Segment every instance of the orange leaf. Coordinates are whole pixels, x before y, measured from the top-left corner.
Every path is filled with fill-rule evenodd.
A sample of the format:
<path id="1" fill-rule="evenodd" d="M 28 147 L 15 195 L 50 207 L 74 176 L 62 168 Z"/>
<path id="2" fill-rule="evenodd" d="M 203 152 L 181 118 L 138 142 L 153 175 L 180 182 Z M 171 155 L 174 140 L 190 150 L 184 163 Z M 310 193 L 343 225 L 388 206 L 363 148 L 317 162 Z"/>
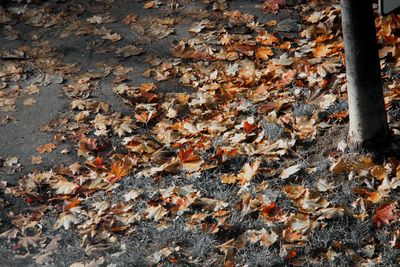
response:
<path id="1" fill-rule="evenodd" d="M 256 129 L 257 129 L 257 125 L 251 124 L 247 122 L 245 122 L 244 124 L 244 128 L 243 126 L 245 132 L 248 133 L 250 133 Z"/>
<path id="2" fill-rule="evenodd" d="M 139 114 L 135 114 L 135 116 L 136 120 L 144 124 L 147 124 L 152 118 L 153 112 L 148 113 L 144 111 Z"/>
<path id="3" fill-rule="evenodd" d="M 122 24 L 131 24 L 135 22 L 136 22 L 137 16 L 138 15 L 134 15 L 130 14 L 128 15 L 124 18 L 122 22 L 124 23 Z"/>
<path id="4" fill-rule="evenodd" d="M 203 52 L 197 51 L 191 48 L 187 48 L 184 44 L 181 44 L 176 46 L 171 49 L 173 56 L 176 57 L 185 59 L 202 60 L 215 60 L 215 58 L 209 54 L 205 52 Z"/>
<path id="5" fill-rule="evenodd" d="M 80 202 L 81 201 L 76 198 L 73 198 L 69 204 L 65 207 L 65 210 L 68 210 L 77 206 L 79 206 Z"/>
<path id="6" fill-rule="evenodd" d="M 390 203 L 392 204 L 382 206 L 377 210 L 373 218 L 374 223 L 379 227 L 382 224 L 389 224 L 391 223 L 398 218 L 398 216 L 396 208 L 396 203 Z"/>
<path id="7" fill-rule="evenodd" d="M 141 93 L 153 91 L 157 89 L 157 86 L 153 83 L 142 83 L 140 87 L 140 91 Z"/>
<path id="8" fill-rule="evenodd" d="M 331 51 L 330 47 L 322 45 L 320 45 L 316 47 L 312 52 L 314 57 L 318 58 L 322 57 L 326 57 Z"/>
<path id="9" fill-rule="evenodd" d="M 276 203 L 270 203 L 268 206 L 264 205 L 262 206 L 262 210 L 261 212 L 262 216 L 266 218 L 267 219 L 273 219 L 278 216 L 281 212 L 280 208 L 277 207 Z"/>
<path id="10" fill-rule="evenodd" d="M 257 50 L 256 55 L 257 57 L 262 59 L 264 60 L 268 60 L 270 56 L 273 56 L 274 54 L 271 48 L 270 47 L 266 47 L 265 46 L 261 47 Z"/>
<path id="11" fill-rule="evenodd" d="M 150 9 L 155 7 L 155 2 L 151 1 L 149 2 L 148 2 L 144 5 L 144 9 Z"/>
<path id="12" fill-rule="evenodd" d="M 42 154 L 45 153 L 51 153 L 56 147 L 56 145 L 51 143 L 47 143 L 49 144 L 40 145 L 42 146 L 37 147 L 36 151 Z"/>
<path id="13" fill-rule="evenodd" d="M 105 169 L 105 164 L 104 166 L 103 158 L 99 157 L 95 158 L 94 160 L 87 162 L 88 165 L 96 169 Z"/>
<path id="14" fill-rule="evenodd" d="M 196 153 L 195 153 L 193 148 L 191 147 L 190 147 L 186 150 L 183 148 L 181 148 L 178 155 L 180 160 L 184 163 L 195 162 L 201 159 L 200 158 Z"/>
<path id="15" fill-rule="evenodd" d="M 111 176 L 110 180 L 111 182 L 115 182 L 119 180 L 128 174 L 128 170 L 124 163 L 122 162 L 117 162 L 111 165 L 110 177 Z"/>

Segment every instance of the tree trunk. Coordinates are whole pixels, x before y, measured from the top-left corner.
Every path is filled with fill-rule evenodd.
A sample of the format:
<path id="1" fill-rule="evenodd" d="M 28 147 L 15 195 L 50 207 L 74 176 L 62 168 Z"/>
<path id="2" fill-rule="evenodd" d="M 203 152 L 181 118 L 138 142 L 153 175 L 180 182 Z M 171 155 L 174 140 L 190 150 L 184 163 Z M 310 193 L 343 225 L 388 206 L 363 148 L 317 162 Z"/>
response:
<path id="1" fill-rule="evenodd" d="M 380 67 L 376 38 L 376 34 L 372 4 L 371 0 L 341 0 L 342 18 L 342 25 L 345 49 L 346 63 L 347 88 L 348 94 L 350 124 L 348 138 L 350 147 L 357 149 L 366 148 L 375 148 L 381 146 L 387 141 L 389 134 L 383 96 Z"/>

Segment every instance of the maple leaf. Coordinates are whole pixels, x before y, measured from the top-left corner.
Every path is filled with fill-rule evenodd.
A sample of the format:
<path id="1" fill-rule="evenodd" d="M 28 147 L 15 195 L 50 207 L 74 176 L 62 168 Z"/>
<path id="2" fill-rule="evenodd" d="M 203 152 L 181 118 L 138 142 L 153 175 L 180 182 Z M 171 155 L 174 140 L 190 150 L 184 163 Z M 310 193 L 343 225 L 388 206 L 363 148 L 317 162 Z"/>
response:
<path id="1" fill-rule="evenodd" d="M 215 60 L 215 58 L 209 54 L 205 52 L 203 52 L 197 51 L 191 48 L 188 48 L 184 45 L 186 44 L 181 44 L 172 48 L 171 50 L 174 57 L 182 58 L 186 59 L 199 60 L 204 60 L 202 61 L 209 60 Z"/>
<path id="2" fill-rule="evenodd" d="M 105 165 L 102 157 L 96 157 L 95 159 L 90 161 L 86 162 L 87 165 L 94 168 L 95 169 L 101 169 L 105 170 L 106 168 L 106 166 Z"/>
<path id="3" fill-rule="evenodd" d="M 126 201 L 135 200 L 141 193 L 141 191 L 135 189 L 131 189 L 129 192 L 124 195 L 125 202 Z"/>
<path id="4" fill-rule="evenodd" d="M 148 124 L 148 122 L 152 119 L 155 112 L 154 111 L 150 111 L 149 113 L 145 111 L 144 111 L 139 114 L 135 114 L 135 116 L 136 120 L 144 124 Z"/>
<path id="5" fill-rule="evenodd" d="M 10 239 L 16 238 L 19 232 L 20 234 L 20 231 L 16 228 L 12 228 L 12 229 L 6 231 L 0 234 L 0 237 Z"/>
<path id="6" fill-rule="evenodd" d="M 44 251 L 47 252 L 54 252 L 58 249 L 59 245 L 59 242 L 62 238 L 61 234 L 56 234 L 58 235 L 54 236 L 50 243 L 44 248 Z"/>
<path id="7" fill-rule="evenodd" d="M 129 169 L 127 165 L 120 161 L 111 165 L 111 170 L 109 174 L 109 181 L 113 183 L 119 180 L 123 177 L 127 175 L 129 173 Z"/>
<path id="8" fill-rule="evenodd" d="M 146 218 L 149 219 L 153 219 L 154 221 L 158 221 L 162 218 L 169 213 L 167 209 L 166 209 L 160 205 L 152 207 L 148 207 L 146 210 L 147 213 Z"/>
<path id="9" fill-rule="evenodd" d="M 72 182 L 70 182 L 64 179 L 60 179 L 56 184 L 52 184 L 51 187 L 54 189 L 56 189 L 56 194 L 70 194 L 76 190 L 79 186 L 76 184 Z"/>
<path id="10" fill-rule="evenodd" d="M 195 152 L 192 146 L 187 149 L 181 148 L 178 155 L 179 159 L 184 163 L 187 163 L 196 162 L 202 159 L 200 159 L 200 158 Z"/>
<path id="11" fill-rule="evenodd" d="M 51 153 L 56 147 L 56 145 L 51 143 L 47 143 L 49 144 L 44 144 L 38 147 L 37 147 L 36 151 L 40 153 L 41 154 L 47 153 Z"/>
<path id="12" fill-rule="evenodd" d="M 270 47 L 266 47 L 265 46 L 261 47 L 257 50 L 256 55 L 257 57 L 262 59 L 264 60 L 268 60 L 270 56 L 273 56 L 274 54 L 271 48 Z"/>
<path id="13" fill-rule="evenodd" d="M 285 1 L 286 0 L 265 0 L 263 4 L 263 8 L 269 10 L 273 12 L 277 12 L 279 10 L 280 6 L 284 5 Z"/>
<path id="14" fill-rule="evenodd" d="M 243 128 L 244 130 L 247 134 L 252 132 L 257 129 L 257 125 L 256 124 L 252 124 L 246 121 L 244 124 Z"/>
<path id="15" fill-rule="evenodd" d="M 257 160 L 252 163 L 251 164 L 247 163 L 243 166 L 242 172 L 238 175 L 237 179 L 239 183 L 243 185 L 244 184 L 250 182 L 251 180 L 257 173 L 261 162 L 258 160 Z"/>
<path id="16" fill-rule="evenodd" d="M 300 171 L 302 167 L 301 168 L 301 164 L 296 164 L 298 165 L 294 165 L 283 170 L 279 177 L 283 179 L 287 179 L 288 178 Z"/>
<path id="17" fill-rule="evenodd" d="M 263 229 L 259 230 L 249 230 L 245 232 L 242 238 L 249 241 L 252 243 L 260 242 L 261 245 L 268 248 L 272 245 L 278 240 L 278 236 L 275 232 L 271 230 L 267 231 L 266 229 Z"/>
<path id="18" fill-rule="evenodd" d="M 80 223 L 80 219 L 71 214 L 63 214 L 59 219 L 56 224 L 55 227 L 57 229 L 61 227 L 62 226 L 67 230 L 69 229 L 71 225 L 74 225 Z"/>
<path id="19" fill-rule="evenodd" d="M 78 206 L 80 205 L 80 200 L 76 198 L 73 198 L 70 203 L 66 206 L 64 210 L 68 210 Z"/>
<path id="20" fill-rule="evenodd" d="M 122 22 L 124 23 L 122 24 L 131 24 L 135 22 L 136 22 L 137 18 L 137 15 L 131 14 L 128 15 L 124 18 Z"/>
<path id="21" fill-rule="evenodd" d="M 35 165 L 42 163 L 42 157 L 38 156 L 31 156 L 31 160 L 32 164 L 36 164 Z"/>
<path id="22" fill-rule="evenodd" d="M 392 204 L 385 205 L 380 207 L 376 212 L 373 218 L 374 223 L 379 227 L 382 224 L 390 224 L 395 220 L 398 218 L 398 213 L 396 208 L 397 204 L 398 203 L 390 203 Z"/>
<path id="23" fill-rule="evenodd" d="M 267 219 L 271 220 L 277 219 L 275 218 L 281 214 L 281 209 L 278 207 L 277 206 L 275 202 L 274 202 L 267 205 L 263 205 L 262 208 L 261 215 Z"/>
<path id="24" fill-rule="evenodd" d="M 151 9 L 155 7 L 156 7 L 156 3 L 155 1 L 151 1 L 146 3 L 145 4 L 143 8 L 146 9 Z"/>
<path id="25" fill-rule="evenodd" d="M 27 248 L 30 246 L 35 247 L 35 248 L 39 246 L 39 242 L 41 241 L 42 237 L 41 238 L 41 233 L 37 233 L 36 235 L 32 236 L 26 236 L 26 235 L 21 238 L 19 242 L 15 245 L 14 249 L 18 249 L 22 247 Z"/>

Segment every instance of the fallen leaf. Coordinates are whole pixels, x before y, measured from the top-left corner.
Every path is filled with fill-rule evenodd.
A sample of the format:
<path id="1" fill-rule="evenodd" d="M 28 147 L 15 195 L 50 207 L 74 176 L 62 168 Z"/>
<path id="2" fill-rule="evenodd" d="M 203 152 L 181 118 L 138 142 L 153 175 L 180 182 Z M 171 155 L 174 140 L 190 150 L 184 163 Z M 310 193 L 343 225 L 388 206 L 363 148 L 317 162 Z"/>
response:
<path id="1" fill-rule="evenodd" d="M 28 98 L 24 100 L 23 103 L 25 106 L 33 106 L 36 102 L 37 101 L 33 98 Z"/>
<path id="2" fill-rule="evenodd" d="M 56 189 L 56 194 L 70 194 L 76 190 L 79 186 L 76 184 L 72 182 L 70 182 L 66 180 L 59 180 L 56 184 L 52 184 L 51 187 L 54 189 Z"/>
<path id="3" fill-rule="evenodd" d="M 283 170 L 279 177 L 283 179 L 286 179 L 290 177 L 298 172 L 302 169 L 301 164 L 297 164 Z"/>
<path id="4" fill-rule="evenodd" d="M 47 143 L 49 144 L 44 144 L 36 148 L 36 151 L 41 154 L 47 153 L 51 153 L 56 147 L 56 145 L 51 143 Z"/>
<path id="5" fill-rule="evenodd" d="M 16 164 L 18 163 L 19 159 L 16 157 L 10 157 L 6 158 L 6 159 L 3 164 L 6 167 L 11 167 Z"/>
<path id="6" fill-rule="evenodd" d="M 71 225 L 74 225 L 80 223 L 80 219 L 75 216 L 71 214 L 63 214 L 56 223 L 55 228 L 57 229 L 61 227 L 62 226 L 67 230 L 69 229 Z"/>
<path id="7" fill-rule="evenodd" d="M 36 164 L 35 165 L 43 163 L 42 162 L 42 157 L 40 156 L 31 156 L 31 160 L 32 164 Z"/>
<path id="8" fill-rule="evenodd" d="M 261 47 L 257 50 L 256 55 L 257 57 L 262 59 L 264 60 L 268 60 L 269 58 L 270 57 L 274 55 L 274 54 L 271 48 L 269 47 L 261 46 L 263 47 Z"/>
<path id="9" fill-rule="evenodd" d="M 247 163 L 243 166 L 242 171 L 238 176 L 237 179 L 238 182 L 243 185 L 244 184 L 249 183 L 252 179 L 257 173 L 261 162 L 258 160 L 255 161 L 251 163 L 252 164 Z"/>
<path id="10" fill-rule="evenodd" d="M 398 216 L 397 209 L 396 210 L 397 203 L 390 203 L 392 204 L 385 205 L 380 207 L 376 212 L 373 218 L 373 222 L 379 227 L 382 224 L 390 224 L 395 220 L 399 217 Z"/>
<path id="11" fill-rule="evenodd" d="M 152 207 L 148 207 L 146 210 L 147 215 L 146 216 L 147 219 L 153 219 L 154 221 L 158 221 L 162 218 L 169 213 L 167 209 L 166 209 L 160 205 Z"/>

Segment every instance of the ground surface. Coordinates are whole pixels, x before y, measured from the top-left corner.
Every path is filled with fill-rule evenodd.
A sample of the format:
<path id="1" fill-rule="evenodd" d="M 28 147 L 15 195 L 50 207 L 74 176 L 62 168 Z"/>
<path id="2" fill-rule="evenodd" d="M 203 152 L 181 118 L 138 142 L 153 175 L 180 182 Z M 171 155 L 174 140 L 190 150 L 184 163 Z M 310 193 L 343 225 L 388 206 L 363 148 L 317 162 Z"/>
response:
<path id="1" fill-rule="evenodd" d="M 399 260 L 399 214 L 397 207 L 400 173 L 396 156 L 384 155 L 374 159 L 370 156 L 349 153 L 344 142 L 348 117 L 340 26 L 340 10 L 336 1 L 248 1 L 243 0 L 95 1 L 74 0 L 6 4 L 0 11 L 0 142 L 0 266 L 253 266 L 309 265 L 313 266 L 396 265 Z M 386 104 L 394 138 L 398 135 L 399 95 L 397 82 L 398 54 L 398 17 L 376 17 L 384 77 Z"/>

